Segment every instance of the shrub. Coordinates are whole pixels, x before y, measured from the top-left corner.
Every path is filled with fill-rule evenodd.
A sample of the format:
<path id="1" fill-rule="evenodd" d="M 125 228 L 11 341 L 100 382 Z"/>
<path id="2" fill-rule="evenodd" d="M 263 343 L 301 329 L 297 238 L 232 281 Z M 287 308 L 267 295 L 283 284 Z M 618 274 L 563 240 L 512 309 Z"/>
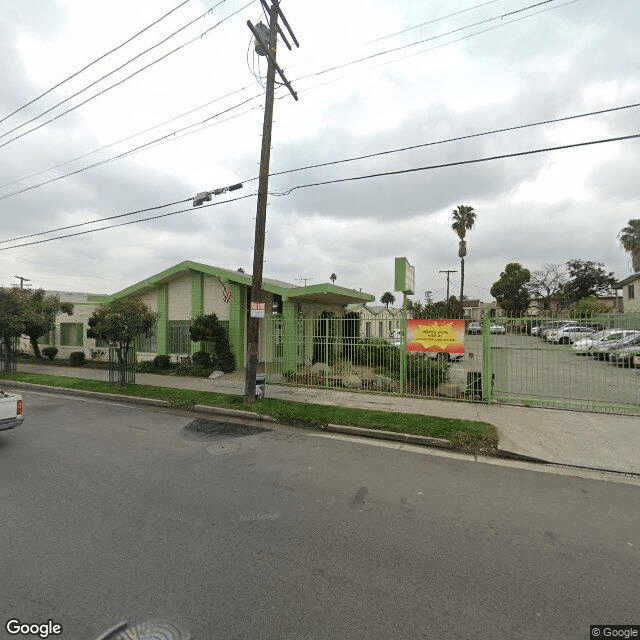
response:
<path id="1" fill-rule="evenodd" d="M 85 364 L 86 360 L 85 353 L 82 351 L 78 351 L 70 353 L 69 358 L 70 364 L 73 366 L 81 366 Z"/>
<path id="2" fill-rule="evenodd" d="M 153 373 L 156 369 L 154 361 L 148 360 L 145 361 L 142 361 L 138 363 L 136 367 L 136 371 L 142 373 Z"/>
<path id="3" fill-rule="evenodd" d="M 235 357 L 231 349 L 229 339 L 226 328 L 222 325 L 215 314 L 198 316 L 192 320 L 190 327 L 190 332 L 191 340 L 195 342 L 207 341 L 208 342 L 213 342 L 214 348 L 214 353 L 211 357 L 211 366 L 224 372 L 229 373 L 235 371 Z"/>
<path id="4" fill-rule="evenodd" d="M 382 338 L 368 337 L 370 338 L 360 338 L 355 346 L 354 355 L 355 364 L 373 367 L 384 367 L 392 369 L 398 369 L 400 362 L 400 348 Z"/>
<path id="5" fill-rule="evenodd" d="M 433 360 L 427 359 L 416 353 L 417 354 L 408 354 L 407 363 L 407 382 L 413 393 L 423 393 L 428 390 L 432 390 L 440 384 L 448 381 L 450 374 L 450 366 L 449 362 L 442 360 Z"/>
<path id="6" fill-rule="evenodd" d="M 90 356 L 92 360 L 101 359 L 107 354 L 104 350 L 96 349 L 90 349 Z"/>
<path id="7" fill-rule="evenodd" d="M 213 369 L 209 366 L 194 363 L 190 358 L 185 358 L 175 370 L 175 374 L 181 376 L 207 377 L 212 373 Z"/>
<path id="8" fill-rule="evenodd" d="M 153 365 L 155 369 L 167 369 L 171 367 L 171 363 L 169 355 L 157 355 L 153 360 Z"/>
<path id="9" fill-rule="evenodd" d="M 55 347 L 46 347 L 41 350 L 41 351 L 44 356 L 50 360 L 54 360 L 58 353 L 58 349 Z"/>
<path id="10" fill-rule="evenodd" d="M 204 351 L 198 351 L 191 356 L 191 360 L 194 364 L 209 367 L 211 366 L 212 360 L 211 356 L 208 352 Z"/>

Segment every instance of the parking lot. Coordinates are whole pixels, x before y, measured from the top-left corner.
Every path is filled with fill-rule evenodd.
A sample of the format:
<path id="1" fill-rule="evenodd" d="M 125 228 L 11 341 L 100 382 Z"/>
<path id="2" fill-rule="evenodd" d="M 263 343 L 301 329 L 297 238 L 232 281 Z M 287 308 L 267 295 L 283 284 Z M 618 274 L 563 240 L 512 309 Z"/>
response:
<path id="1" fill-rule="evenodd" d="M 534 406 L 550 406 L 633 414 L 640 413 L 640 369 L 626 368 L 616 366 L 607 361 L 579 355 L 569 346 L 554 345 L 533 336 L 508 333 L 504 335 L 491 335 L 491 364 L 494 377 L 493 400 L 500 402 L 513 402 Z M 459 377 L 467 371 L 483 371 L 482 336 L 468 334 L 465 338 L 465 364 L 458 367 L 463 370 L 453 374 Z"/>

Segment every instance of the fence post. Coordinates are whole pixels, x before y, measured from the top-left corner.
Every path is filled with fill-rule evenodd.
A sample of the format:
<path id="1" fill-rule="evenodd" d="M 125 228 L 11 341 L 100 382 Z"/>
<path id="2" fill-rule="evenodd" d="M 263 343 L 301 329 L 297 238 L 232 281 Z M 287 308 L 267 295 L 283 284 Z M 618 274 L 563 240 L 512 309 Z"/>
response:
<path id="1" fill-rule="evenodd" d="M 482 399 L 488 404 L 492 403 L 493 386 L 492 345 L 490 328 L 491 322 L 489 314 L 485 314 L 482 319 L 482 345 L 483 353 L 482 376 Z"/>
<path id="2" fill-rule="evenodd" d="M 403 394 L 406 386 L 407 376 L 407 355 L 406 351 L 407 337 L 407 294 L 403 293 L 402 324 L 402 332 L 400 359 L 400 394 Z"/>

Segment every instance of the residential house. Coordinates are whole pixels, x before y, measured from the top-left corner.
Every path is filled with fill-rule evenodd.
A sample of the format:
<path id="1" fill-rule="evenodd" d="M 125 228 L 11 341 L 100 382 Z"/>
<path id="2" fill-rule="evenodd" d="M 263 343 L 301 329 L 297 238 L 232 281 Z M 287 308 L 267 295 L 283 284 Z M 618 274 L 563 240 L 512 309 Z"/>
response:
<path id="1" fill-rule="evenodd" d="M 622 290 L 622 305 L 624 313 L 636 313 L 640 312 L 640 271 L 629 276 L 615 285 L 616 288 Z"/>
<path id="2" fill-rule="evenodd" d="M 346 312 L 359 314 L 360 318 L 360 337 L 380 337 L 391 340 L 399 336 L 399 332 L 401 328 L 402 310 L 392 307 L 387 308 L 385 305 L 373 305 L 369 303 L 360 303 L 346 306 Z"/>
<path id="3" fill-rule="evenodd" d="M 238 369 L 245 365 L 247 325 L 250 312 L 251 275 L 236 271 L 190 261 L 185 261 L 149 277 L 111 295 L 97 295 L 80 294 L 74 308 L 74 316 L 59 315 L 50 342 L 64 355 L 71 351 L 86 351 L 104 346 L 86 338 L 87 321 L 91 314 L 99 305 L 130 296 L 138 297 L 159 315 L 152 336 L 140 339 L 137 345 L 138 360 L 151 359 L 160 354 L 179 359 L 201 350 L 204 345 L 190 341 L 189 325 L 192 318 L 202 314 L 215 314 L 227 328 L 231 347 Z M 302 316 L 317 316 L 323 313 L 343 317 L 347 305 L 372 301 L 372 295 L 330 284 L 300 286 L 264 277 L 261 303 L 265 303 L 267 316 L 276 318 L 278 322 L 260 323 L 259 346 L 259 360 L 264 361 L 274 356 L 271 349 L 275 338 L 267 332 L 286 332 L 289 338 L 276 356 L 282 358 L 291 368 L 300 360 L 300 350 L 297 345 L 298 319 Z"/>

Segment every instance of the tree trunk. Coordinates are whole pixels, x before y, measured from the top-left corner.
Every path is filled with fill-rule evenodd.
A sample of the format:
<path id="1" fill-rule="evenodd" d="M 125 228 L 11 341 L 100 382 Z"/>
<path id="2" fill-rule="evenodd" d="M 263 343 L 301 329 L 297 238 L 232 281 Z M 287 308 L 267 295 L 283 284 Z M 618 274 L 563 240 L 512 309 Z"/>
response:
<path id="1" fill-rule="evenodd" d="M 459 300 L 460 304 L 460 307 L 462 311 L 462 315 L 464 316 L 464 313 L 462 305 L 463 300 L 464 280 L 464 257 L 461 257 L 461 273 L 460 292 L 460 296 Z"/>
<path id="2" fill-rule="evenodd" d="M 31 336 L 29 336 L 30 343 L 34 353 L 34 356 L 38 359 L 42 357 L 41 354 L 38 343 L 37 339 Z"/>

